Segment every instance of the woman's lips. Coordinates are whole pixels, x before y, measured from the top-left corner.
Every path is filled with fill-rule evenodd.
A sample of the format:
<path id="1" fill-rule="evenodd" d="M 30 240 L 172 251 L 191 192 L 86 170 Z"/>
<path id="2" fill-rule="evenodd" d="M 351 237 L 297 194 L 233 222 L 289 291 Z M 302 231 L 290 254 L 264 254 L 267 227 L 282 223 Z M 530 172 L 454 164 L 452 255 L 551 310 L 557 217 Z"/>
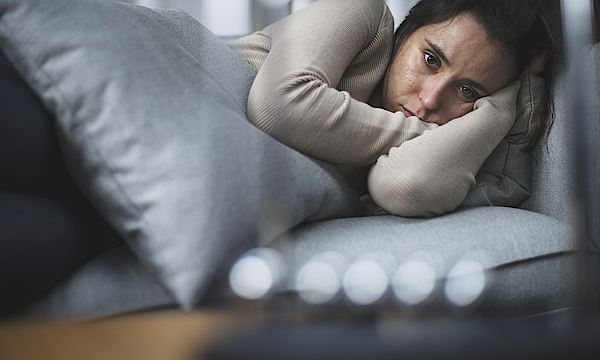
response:
<path id="1" fill-rule="evenodd" d="M 401 105 L 404 114 L 406 118 L 407 117 L 416 116 L 416 115 L 411 112 L 402 106 Z"/>

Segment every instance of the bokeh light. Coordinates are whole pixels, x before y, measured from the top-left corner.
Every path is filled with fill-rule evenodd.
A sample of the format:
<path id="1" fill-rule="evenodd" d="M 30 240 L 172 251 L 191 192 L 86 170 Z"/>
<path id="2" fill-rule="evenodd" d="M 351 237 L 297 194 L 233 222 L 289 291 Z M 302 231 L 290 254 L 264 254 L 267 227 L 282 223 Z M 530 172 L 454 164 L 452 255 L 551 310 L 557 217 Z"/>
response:
<path id="1" fill-rule="evenodd" d="M 469 305 L 476 301 L 482 295 L 486 283 L 485 270 L 483 266 L 479 261 L 471 260 L 461 260 L 449 271 L 445 285 L 445 293 L 448 299 L 457 306 L 462 307 Z"/>
<path id="2" fill-rule="evenodd" d="M 435 286 L 436 275 L 432 266 L 428 263 L 422 260 L 409 260 L 400 266 L 394 274 L 392 280 L 392 284 L 394 293 L 399 300 L 408 305 L 415 305 L 420 303 L 426 299 L 432 292 Z"/>
<path id="3" fill-rule="evenodd" d="M 353 302 L 360 305 L 366 305 L 371 304 L 379 300 L 386 290 L 389 282 L 388 277 L 383 267 L 373 260 L 358 260 L 351 265 L 346 271 L 342 281 L 344 290 L 349 299 Z"/>
<path id="4" fill-rule="evenodd" d="M 251 300 L 256 300 L 265 296 L 274 286 L 279 280 L 281 262 L 279 253 L 273 249 L 265 248 L 259 248 L 248 251 L 234 264 L 229 275 L 229 283 L 231 288 L 234 293 L 243 298 Z"/>

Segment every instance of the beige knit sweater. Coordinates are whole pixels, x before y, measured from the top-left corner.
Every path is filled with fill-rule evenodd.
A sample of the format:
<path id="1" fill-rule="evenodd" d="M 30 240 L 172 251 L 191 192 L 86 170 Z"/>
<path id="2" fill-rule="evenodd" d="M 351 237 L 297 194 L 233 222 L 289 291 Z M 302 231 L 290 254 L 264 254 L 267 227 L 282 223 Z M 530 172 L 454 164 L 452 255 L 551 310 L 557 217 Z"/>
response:
<path id="1" fill-rule="evenodd" d="M 406 118 L 402 112 L 393 113 L 367 104 L 375 88 L 384 75 L 392 54 L 394 25 L 392 16 L 384 0 L 320 0 L 265 29 L 229 44 L 234 51 L 259 71 L 249 94 L 248 117 L 253 124 L 283 143 L 309 155 L 331 162 L 361 166 L 373 164 L 368 177 L 368 191 L 376 203 L 393 214 L 405 216 L 430 216 L 451 211 L 460 204 L 475 181 L 475 175 L 483 162 L 512 126 L 516 115 L 516 95 L 520 85 L 515 83 L 493 95 L 476 101 L 473 111 L 442 126 L 423 122 L 416 117 Z"/>

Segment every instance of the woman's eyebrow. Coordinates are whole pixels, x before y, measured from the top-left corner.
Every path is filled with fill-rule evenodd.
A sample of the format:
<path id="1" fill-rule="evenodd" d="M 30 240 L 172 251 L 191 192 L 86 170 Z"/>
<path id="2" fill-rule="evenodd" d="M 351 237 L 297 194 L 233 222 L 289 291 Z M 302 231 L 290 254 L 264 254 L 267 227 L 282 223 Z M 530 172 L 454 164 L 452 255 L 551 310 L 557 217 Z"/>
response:
<path id="1" fill-rule="evenodd" d="M 426 39 L 425 40 L 426 42 L 432 49 L 436 54 L 447 66 L 451 66 L 451 63 L 450 63 L 442 49 L 437 45 L 432 43 L 430 40 Z"/>

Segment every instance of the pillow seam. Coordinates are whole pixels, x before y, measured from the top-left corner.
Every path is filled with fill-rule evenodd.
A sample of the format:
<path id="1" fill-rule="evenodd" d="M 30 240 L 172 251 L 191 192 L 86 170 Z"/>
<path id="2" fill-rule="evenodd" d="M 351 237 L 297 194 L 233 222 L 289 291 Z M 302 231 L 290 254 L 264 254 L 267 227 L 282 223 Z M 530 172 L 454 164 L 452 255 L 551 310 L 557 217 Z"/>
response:
<path id="1" fill-rule="evenodd" d="M 532 75 L 528 75 L 527 87 L 529 103 L 530 107 L 529 107 L 527 123 L 526 122 L 527 127 L 526 131 L 525 131 L 516 139 L 515 144 L 523 144 L 528 136 L 531 129 L 531 125 L 535 111 L 535 103 L 533 91 L 533 86 L 531 80 Z"/>

